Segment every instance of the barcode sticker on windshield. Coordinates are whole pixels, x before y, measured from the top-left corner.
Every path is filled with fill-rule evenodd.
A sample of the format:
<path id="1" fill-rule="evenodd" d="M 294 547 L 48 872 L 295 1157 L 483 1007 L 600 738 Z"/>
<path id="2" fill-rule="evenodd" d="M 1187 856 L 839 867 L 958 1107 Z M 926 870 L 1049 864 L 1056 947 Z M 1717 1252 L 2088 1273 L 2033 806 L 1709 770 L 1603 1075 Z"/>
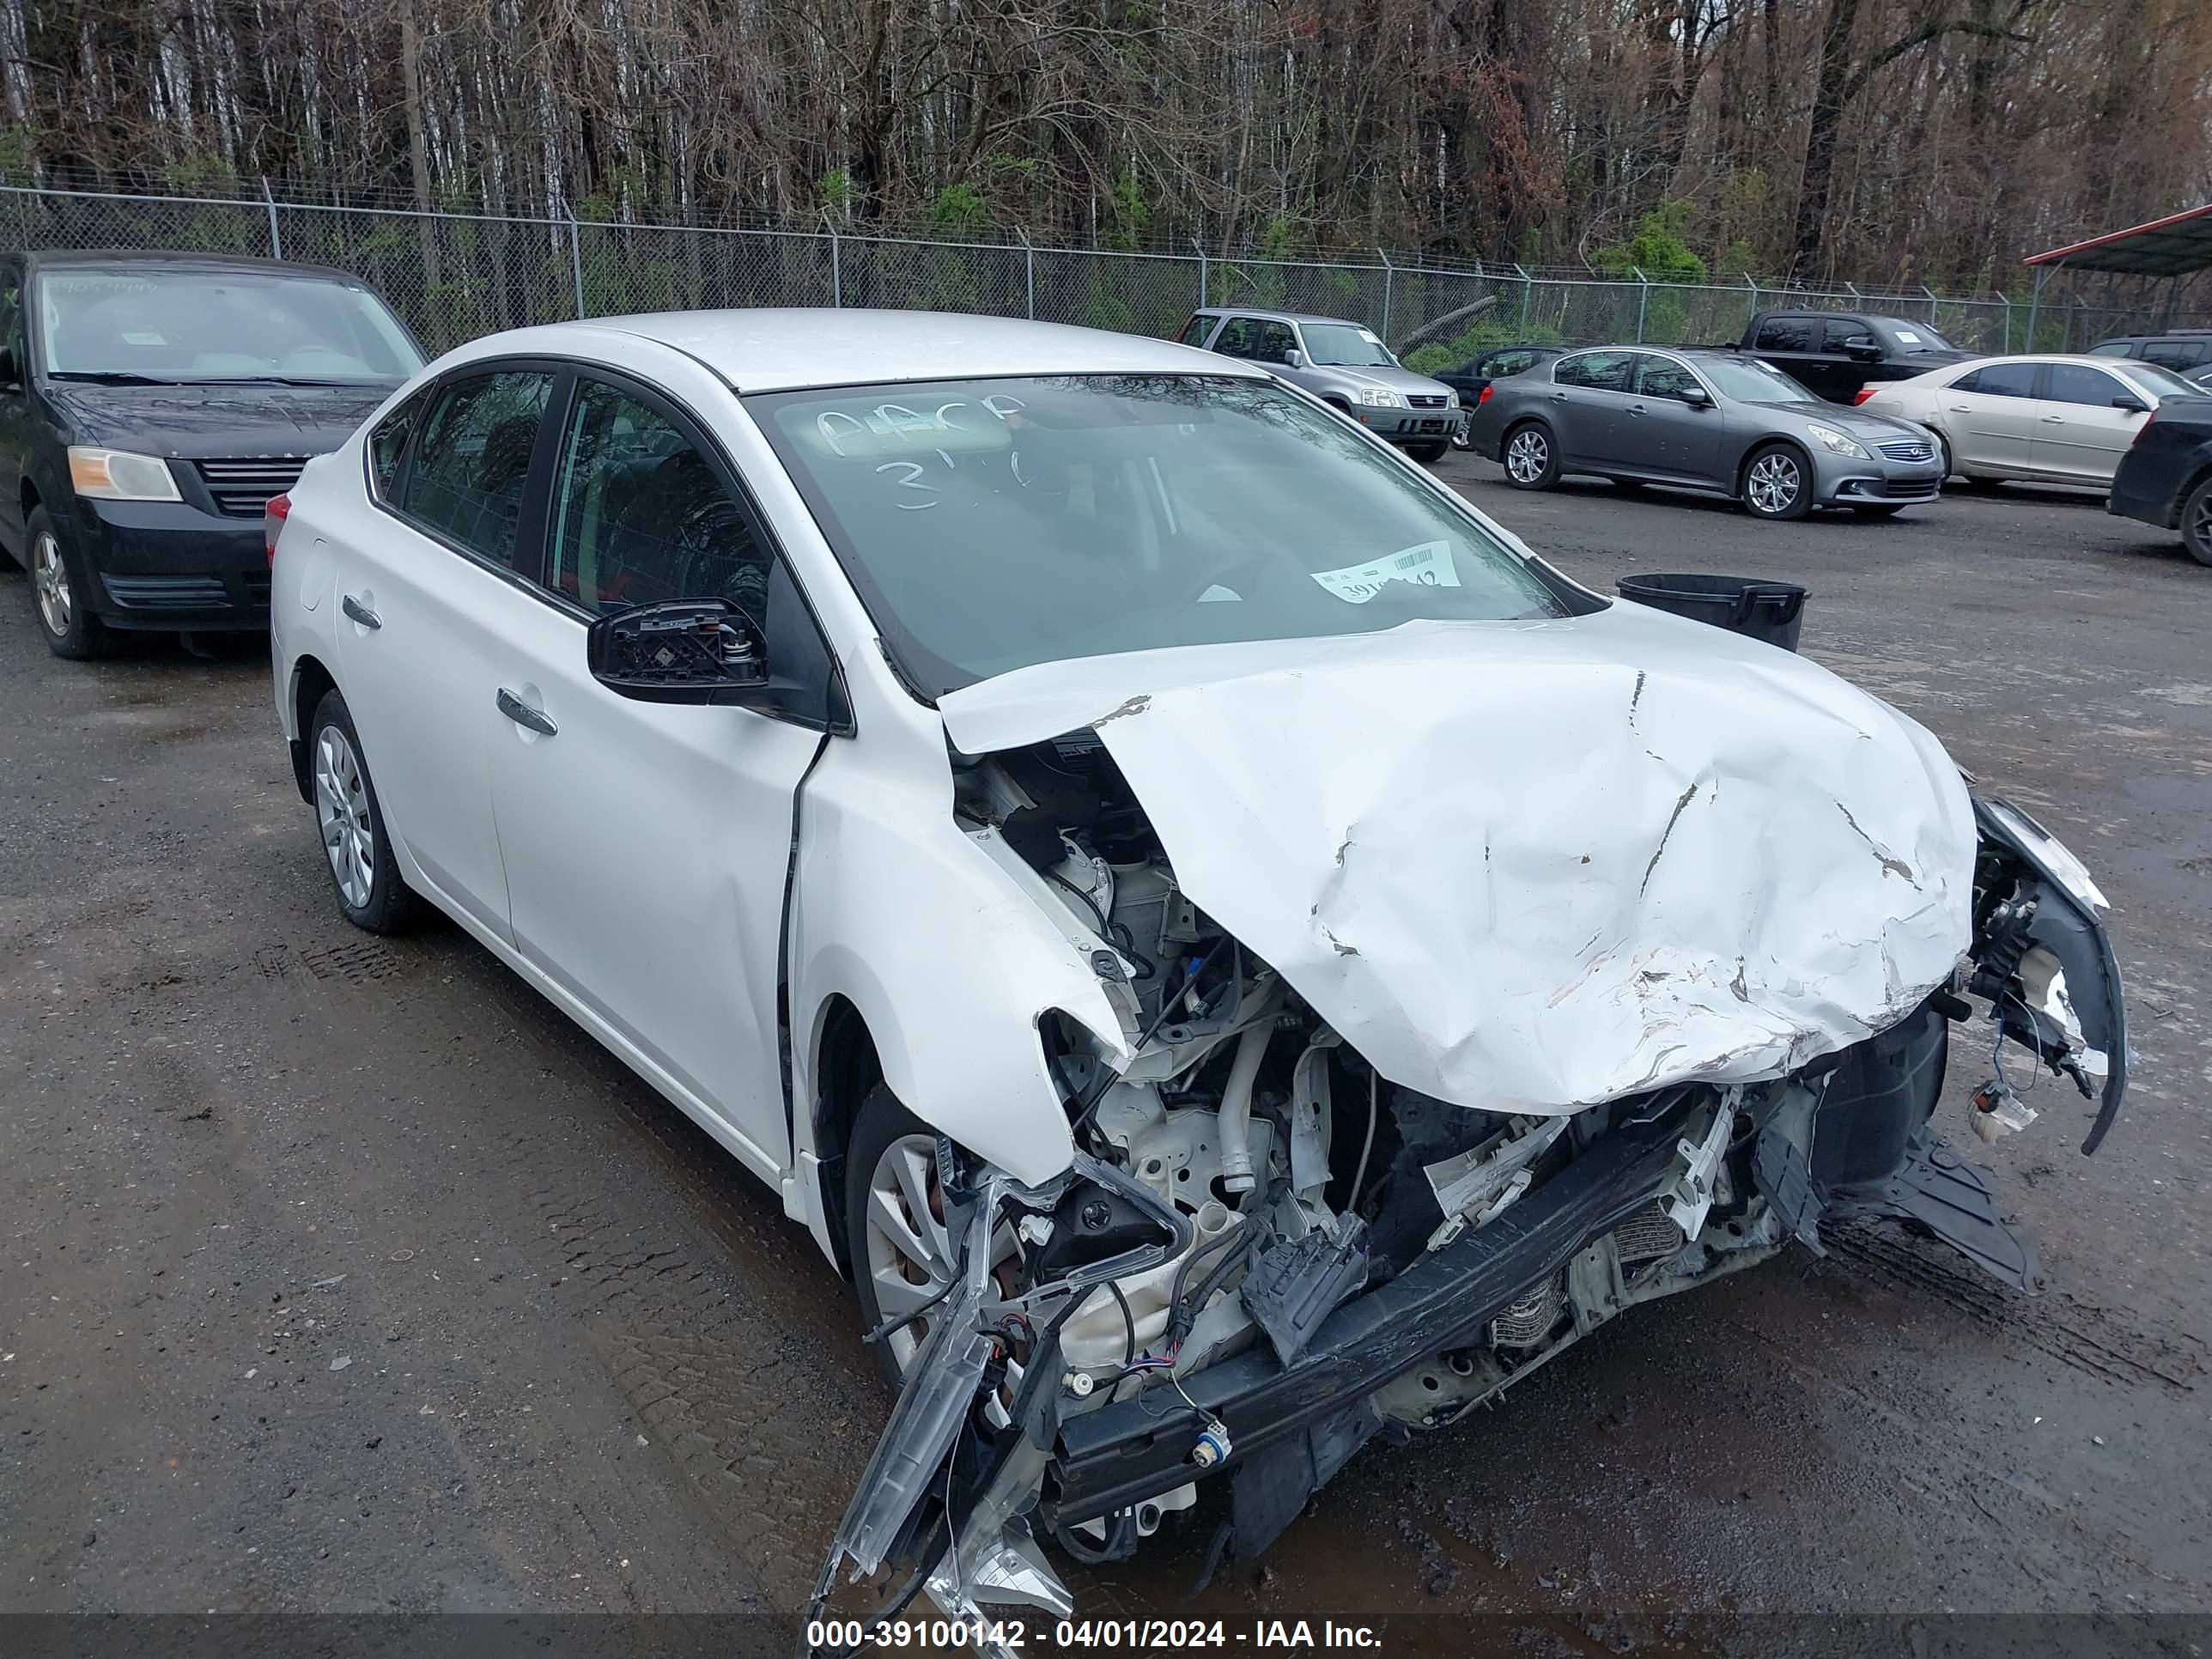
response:
<path id="1" fill-rule="evenodd" d="M 1456 587 L 1461 586 L 1447 542 L 1434 540 L 1364 564 L 1332 570 L 1311 573 L 1312 579 L 1334 595 L 1352 604 L 1364 604 L 1376 597 L 1388 582 L 1397 580 L 1424 586 Z"/>

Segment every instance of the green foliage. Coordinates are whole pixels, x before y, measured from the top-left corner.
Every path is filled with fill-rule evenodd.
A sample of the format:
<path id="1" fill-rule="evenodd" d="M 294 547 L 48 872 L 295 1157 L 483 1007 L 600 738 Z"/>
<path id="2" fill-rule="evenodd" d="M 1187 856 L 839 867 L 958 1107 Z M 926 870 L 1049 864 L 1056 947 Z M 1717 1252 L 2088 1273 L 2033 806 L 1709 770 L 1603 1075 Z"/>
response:
<path id="1" fill-rule="evenodd" d="M 856 188 L 850 170 L 840 167 L 825 172 L 817 184 L 817 204 L 825 210 L 842 215 L 849 210 L 856 197 Z"/>
<path id="2" fill-rule="evenodd" d="M 1638 270 L 1652 282 L 1701 283 L 1705 280 L 1707 264 L 1690 246 L 1687 240 L 1697 213 L 1696 204 L 1684 199 L 1662 201 L 1639 219 L 1636 234 L 1626 241 L 1601 247 L 1591 255 L 1591 264 L 1607 275 L 1627 276 Z"/>
<path id="3" fill-rule="evenodd" d="M 972 234 L 984 228 L 988 224 L 988 208 L 981 188 L 970 182 L 963 181 L 941 187 L 932 200 L 928 210 L 928 222 L 934 228 L 956 233 Z"/>
<path id="4" fill-rule="evenodd" d="M 1509 344 L 1558 343 L 1561 338 L 1556 328 L 1534 324 L 1524 330 L 1518 325 L 1517 315 L 1498 321 L 1489 315 L 1478 319 L 1448 342 L 1425 344 L 1402 358 L 1405 366 L 1417 373 L 1432 374 L 1443 369 L 1455 368 L 1493 348 Z"/>
<path id="5" fill-rule="evenodd" d="M 1146 201 L 1141 181 L 1132 168 L 1125 168 L 1116 178 L 1108 200 L 1106 241 L 1108 246 L 1128 252 L 1139 246 L 1151 219 L 1151 209 Z"/>

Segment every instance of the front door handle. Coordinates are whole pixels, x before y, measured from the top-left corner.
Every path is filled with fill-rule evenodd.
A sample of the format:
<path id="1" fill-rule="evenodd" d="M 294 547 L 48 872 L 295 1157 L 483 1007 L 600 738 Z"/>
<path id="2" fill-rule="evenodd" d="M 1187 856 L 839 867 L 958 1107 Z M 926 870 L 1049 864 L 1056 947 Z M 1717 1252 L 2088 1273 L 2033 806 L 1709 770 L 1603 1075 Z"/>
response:
<path id="1" fill-rule="evenodd" d="M 1552 394 L 1553 401 L 1563 403 L 1569 401 L 1567 394 L 1564 392 L 1555 392 Z"/>
<path id="2" fill-rule="evenodd" d="M 354 595 L 349 594 L 343 598 L 342 609 L 346 616 L 362 628 L 373 630 L 381 628 L 380 619 L 375 611 Z"/>
<path id="3" fill-rule="evenodd" d="M 2056 415 L 2051 415 L 2040 417 L 2042 423 L 2051 424 L 2065 424 L 2066 417 Z"/>
<path id="4" fill-rule="evenodd" d="M 557 735 L 558 726 L 550 716 L 524 702 L 515 692 L 501 687 L 496 694 L 496 704 L 501 713 L 520 726 L 549 738 Z"/>
<path id="5" fill-rule="evenodd" d="M 1645 413 L 1644 406 L 1639 404 L 1629 405 L 1627 411 L 1632 416 L 1640 416 Z"/>

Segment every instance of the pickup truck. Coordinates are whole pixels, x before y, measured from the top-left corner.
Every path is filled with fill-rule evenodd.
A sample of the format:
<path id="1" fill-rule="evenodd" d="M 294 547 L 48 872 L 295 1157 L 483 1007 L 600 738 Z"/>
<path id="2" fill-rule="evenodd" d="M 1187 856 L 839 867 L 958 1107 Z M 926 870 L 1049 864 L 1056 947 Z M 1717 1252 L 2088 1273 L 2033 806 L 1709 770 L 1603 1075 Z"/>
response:
<path id="1" fill-rule="evenodd" d="M 1926 324 L 1889 316 L 1820 310 L 1777 310 L 1757 314 L 1746 330 L 1738 348 L 1783 371 L 1827 401 L 1849 405 L 1865 386 L 1907 379 L 1969 358 Z"/>

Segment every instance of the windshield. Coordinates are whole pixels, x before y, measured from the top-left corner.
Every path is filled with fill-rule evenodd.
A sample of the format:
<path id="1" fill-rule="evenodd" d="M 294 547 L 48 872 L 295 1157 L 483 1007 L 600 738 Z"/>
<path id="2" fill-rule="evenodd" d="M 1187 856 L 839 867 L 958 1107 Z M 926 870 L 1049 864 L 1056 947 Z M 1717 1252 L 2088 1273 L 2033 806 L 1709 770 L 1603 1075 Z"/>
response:
<path id="1" fill-rule="evenodd" d="M 2205 390 L 2203 386 L 2166 368 L 2148 363 L 2131 362 L 2123 364 L 2105 365 L 2132 384 L 2153 402 L 2173 396 L 2202 397 Z"/>
<path id="2" fill-rule="evenodd" d="M 40 272 L 37 285 L 46 373 L 52 377 L 157 383 L 201 383 L 262 380 L 315 383 L 398 383 L 421 368 L 423 360 L 395 318 L 374 294 L 339 281 L 289 273 L 147 266 L 52 269 Z"/>
<path id="3" fill-rule="evenodd" d="M 1310 363 L 1323 366 L 1395 367 L 1395 361 L 1374 332 L 1352 324 L 1310 323 L 1300 325 Z"/>
<path id="4" fill-rule="evenodd" d="M 1944 337 L 1928 325 L 1915 323 L 1892 323 L 1889 326 L 1895 343 L 1903 351 L 1908 354 L 1936 351 L 1949 351 L 1956 349 Z"/>
<path id="5" fill-rule="evenodd" d="M 1571 615 L 1589 604 L 1501 544 L 1468 508 L 1338 417 L 1273 382 L 1211 377 L 1120 375 L 982 380 L 756 395 L 748 399 L 910 681 L 932 696 L 1034 663 L 1179 646 L 1379 632 L 1413 618 L 1480 621 Z"/>
<path id="6" fill-rule="evenodd" d="M 1720 397 L 1739 402 L 1771 403 L 1820 402 L 1813 392 L 1789 375 L 1756 358 L 1698 358 L 1695 365 L 1698 372 L 1709 380 Z"/>

